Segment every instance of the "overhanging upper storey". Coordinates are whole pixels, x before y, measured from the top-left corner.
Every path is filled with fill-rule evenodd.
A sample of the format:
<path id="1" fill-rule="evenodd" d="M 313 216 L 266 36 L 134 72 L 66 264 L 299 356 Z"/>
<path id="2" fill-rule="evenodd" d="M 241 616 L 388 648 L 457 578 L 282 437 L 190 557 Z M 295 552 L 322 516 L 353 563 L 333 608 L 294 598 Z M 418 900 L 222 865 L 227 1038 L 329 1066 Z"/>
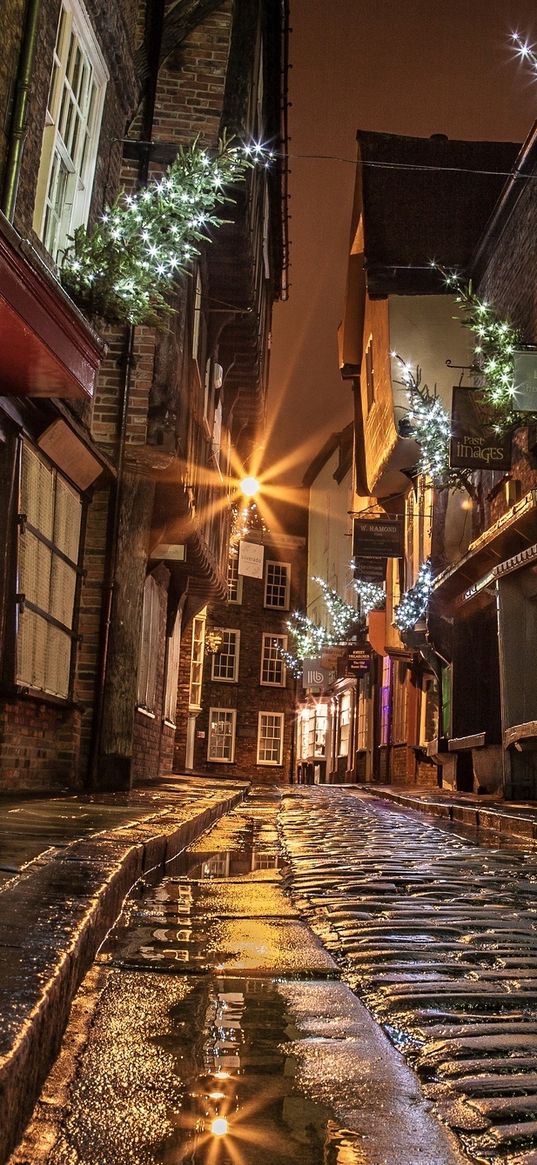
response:
<path id="1" fill-rule="evenodd" d="M 0 343 L 2 351 L 1 390 L 5 395 L 57 397 L 87 399 L 92 397 L 95 379 L 104 350 L 104 344 L 27 243 L 23 241 L 0 213 Z"/>

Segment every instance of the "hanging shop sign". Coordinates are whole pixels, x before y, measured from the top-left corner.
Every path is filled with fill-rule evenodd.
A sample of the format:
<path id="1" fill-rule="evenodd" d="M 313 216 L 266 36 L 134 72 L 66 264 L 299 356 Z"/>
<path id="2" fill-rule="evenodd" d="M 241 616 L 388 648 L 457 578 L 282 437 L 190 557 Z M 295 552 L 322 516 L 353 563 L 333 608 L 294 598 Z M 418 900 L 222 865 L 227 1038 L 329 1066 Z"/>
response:
<path id="1" fill-rule="evenodd" d="M 515 393 L 513 404 L 517 411 L 537 413 L 537 350 L 516 350 L 513 359 Z"/>
<path id="2" fill-rule="evenodd" d="M 243 576 L 261 579 L 263 575 L 264 547 L 262 544 L 245 541 L 240 541 L 239 546 L 238 575 Z"/>
<path id="3" fill-rule="evenodd" d="M 369 645 L 349 649 L 347 661 L 347 672 L 358 677 L 363 676 L 369 672 L 371 661 L 371 650 Z"/>
<path id="4" fill-rule="evenodd" d="M 496 434 L 491 424 L 490 409 L 479 390 L 457 386 L 453 388 L 450 452 L 449 462 L 451 467 L 498 470 L 508 470 L 511 466 L 511 434 Z"/>
<path id="5" fill-rule="evenodd" d="M 385 583 L 387 559 L 382 557 L 377 558 L 360 556 L 353 559 L 353 568 L 354 578 L 379 585 Z"/>
<path id="6" fill-rule="evenodd" d="M 319 658 L 307 658 L 303 659 L 302 679 L 303 688 L 311 689 L 324 690 L 330 684 L 330 673 L 329 669 L 325 667 Z"/>
<path id="7" fill-rule="evenodd" d="M 366 558 L 385 559 L 389 557 L 404 557 L 404 531 L 402 515 L 380 515 L 366 518 L 354 517 L 353 528 L 353 556 L 359 558 Z"/>

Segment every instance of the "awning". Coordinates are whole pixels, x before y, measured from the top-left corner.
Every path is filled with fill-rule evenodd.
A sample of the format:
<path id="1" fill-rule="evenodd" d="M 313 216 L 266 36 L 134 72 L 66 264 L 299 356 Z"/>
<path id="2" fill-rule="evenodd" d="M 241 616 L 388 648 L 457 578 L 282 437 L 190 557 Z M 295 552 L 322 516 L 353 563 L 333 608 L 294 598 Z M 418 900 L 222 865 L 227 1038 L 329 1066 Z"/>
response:
<path id="1" fill-rule="evenodd" d="M 0 392 L 5 395 L 57 397 L 85 399 L 92 398 L 96 376 L 105 348 L 104 343 L 66 294 L 30 244 L 19 236 L 4 216 L 0 214 L 0 343 L 1 347 Z"/>

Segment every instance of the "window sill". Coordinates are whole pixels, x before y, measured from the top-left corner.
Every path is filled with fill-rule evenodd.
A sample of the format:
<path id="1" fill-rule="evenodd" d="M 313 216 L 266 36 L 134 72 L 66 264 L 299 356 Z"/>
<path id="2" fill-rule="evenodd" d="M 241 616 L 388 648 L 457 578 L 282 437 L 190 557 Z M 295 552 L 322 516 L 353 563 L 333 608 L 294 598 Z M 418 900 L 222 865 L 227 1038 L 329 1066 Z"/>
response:
<path id="1" fill-rule="evenodd" d="M 142 706 L 137 705 L 136 710 L 138 713 L 147 718 L 153 720 L 156 718 L 154 713 L 147 709 Z"/>
<path id="2" fill-rule="evenodd" d="M 8 684 L 4 683 L 0 685 L 0 697 L 30 701 L 63 708 L 67 710 L 85 711 L 83 705 L 75 701 L 69 697 L 63 697 L 48 693 L 41 690 L 17 684 Z"/>
<path id="3" fill-rule="evenodd" d="M 163 723 L 164 726 L 169 727 L 175 730 L 177 726 L 176 723 L 166 718 L 164 718 Z"/>

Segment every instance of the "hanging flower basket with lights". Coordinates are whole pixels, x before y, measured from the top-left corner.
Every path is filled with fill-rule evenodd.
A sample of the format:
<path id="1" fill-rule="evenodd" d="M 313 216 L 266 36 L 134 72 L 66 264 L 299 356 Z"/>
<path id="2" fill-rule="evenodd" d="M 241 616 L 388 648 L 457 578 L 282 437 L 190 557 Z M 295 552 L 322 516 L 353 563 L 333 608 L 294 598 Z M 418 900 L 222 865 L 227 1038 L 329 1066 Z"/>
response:
<path id="1" fill-rule="evenodd" d="M 175 160 L 162 177 L 135 194 L 122 193 L 114 205 L 105 211 L 97 225 L 89 233 L 83 226 L 77 229 L 63 259 L 60 274 L 62 284 L 78 305 L 91 317 L 103 317 L 107 322 L 156 325 L 171 311 L 169 297 L 178 273 L 187 271 L 192 259 L 199 251 L 199 243 L 208 239 L 210 227 L 217 228 L 225 221 L 215 208 L 234 201 L 225 190 L 244 179 L 246 172 L 262 157 L 267 165 L 272 156 L 259 147 L 242 147 L 224 136 L 213 153 L 196 141 L 188 147 L 181 147 Z"/>

